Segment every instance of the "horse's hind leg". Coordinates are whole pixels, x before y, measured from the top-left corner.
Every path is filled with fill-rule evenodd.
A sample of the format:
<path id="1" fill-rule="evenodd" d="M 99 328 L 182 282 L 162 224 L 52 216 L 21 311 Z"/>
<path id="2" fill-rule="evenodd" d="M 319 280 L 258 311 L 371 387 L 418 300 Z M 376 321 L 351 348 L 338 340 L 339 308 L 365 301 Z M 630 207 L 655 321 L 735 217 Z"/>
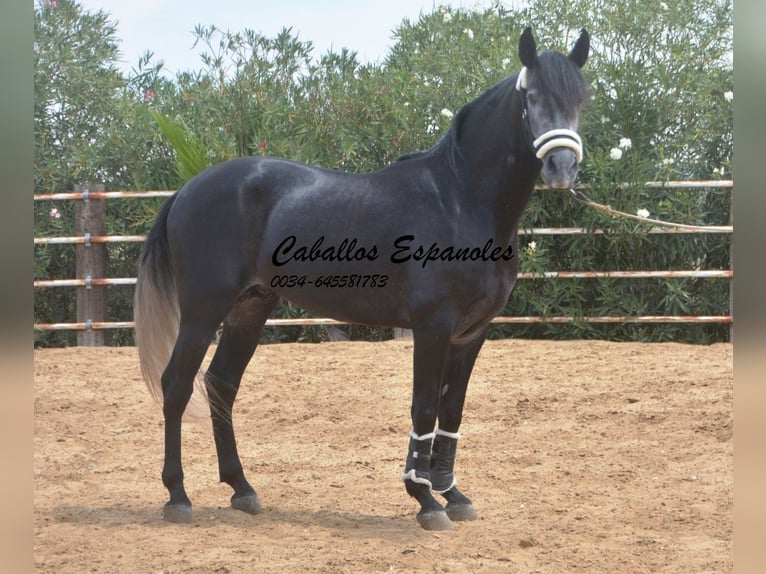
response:
<path id="1" fill-rule="evenodd" d="M 256 492 L 246 480 L 237 449 L 232 420 L 232 409 L 244 371 L 254 352 L 261 335 L 266 319 L 278 301 L 278 296 L 251 292 L 242 297 L 237 303 L 224 321 L 223 332 L 215 353 L 206 375 L 206 380 L 216 447 L 218 456 L 220 481 L 228 484 L 235 490 L 230 502 L 233 508 L 253 514 L 261 512 L 260 503 Z"/>
<path id="2" fill-rule="evenodd" d="M 192 520 L 191 502 L 186 493 L 183 483 L 184 478 L 181 460 L 181 423 L 183 414 L 192 394 L 195 378 L 216 328 L 217 322 L 206 321 L 203 325 L 186 321 L 182 318 L 175 346 L 168 364 L 161 378 L 163 394 L 163 412 L 165 423 L 165 456 L 161 479 L 169 492 L 170 498 L 163 510 L 163 519 L 172 522 L 188 522 Z"/>
<path id="3" fill-rule="evenodd" d="M 474 520 L 478 517 L 471 500 L 457 489 L 454 474 L 454 465 L 460 426 L 468 382 L 477 357 L 485 339 L 486 330 L 466 344 L 452 345 L 449 353 L 442 387 L 439 408 L 439 428 L 436 430 L 431 461 L 431 478 L 434 492 L 441 494 L 447 501 L 446 512 L 450 519 L 456 521 Z"/>

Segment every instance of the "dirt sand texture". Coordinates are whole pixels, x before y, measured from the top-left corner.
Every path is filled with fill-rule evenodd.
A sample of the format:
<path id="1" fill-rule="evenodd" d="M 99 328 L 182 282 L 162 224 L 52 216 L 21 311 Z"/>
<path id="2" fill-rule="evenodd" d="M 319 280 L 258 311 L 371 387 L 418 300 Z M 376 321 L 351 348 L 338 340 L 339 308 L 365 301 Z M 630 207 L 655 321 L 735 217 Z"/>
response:
<path id="1" fill-rule="evenodd" d="M 456 466 L 459 487 L 473 500 L 480 519 L 458 524 L 454 532 L 424 532 L 414 520 L 418 505 L 406 495 L 401 479 L 410 428 L 411 341 L 351 342 L 260 346 L 246 373 L 233 416 L 245 473 L 258 492 L 265 511 L 255 517 L 229 508 L 230 487 L 220 483 L 210 425 L 184 423 L 183 456 L 187 490 L 195 507 L 193 524 L 169 524 L 160 519 L 166 493 L 160 479 L 163 451 L 163 416 L 143 386 L 135 348 L 76 348 L 35 350 L 34 513 L 34 561 L 36 572 L 160 573 L 358 573 L 399 572 L 542 573 L 595 572 L 646 573 L 730 572 L 732 568 L 733 496 L 733 378 L 731 345 L 636 344 L 595 341 L 488 341 L 479 356 L 467 395 Z"/>

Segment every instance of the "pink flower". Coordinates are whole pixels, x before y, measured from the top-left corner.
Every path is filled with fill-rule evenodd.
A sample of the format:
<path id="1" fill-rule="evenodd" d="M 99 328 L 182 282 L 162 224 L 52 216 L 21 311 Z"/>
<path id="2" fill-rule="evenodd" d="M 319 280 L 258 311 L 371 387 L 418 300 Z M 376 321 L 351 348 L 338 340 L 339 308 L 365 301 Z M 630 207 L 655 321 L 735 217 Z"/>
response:
<path id="1" fill-rule="evenodd" d="M 60 212 L 55 208 L 54 208 L 50 210 L 49 215 L 50 217 L 59 219 L 61 216 Z"/>
<path id="2" fill-rule="evenodd" d="M 150 102 L 154 99 L 155 95 L 155 93 L 151 90 L 146 90 L 146 91 L 144 95 L 144 101 L 148 103 L 149 102 Z"/>
<path id="3" fill-rule="evenodd" d="M 50 0 L 49 5 L 52 8 L 56 8 L 57 6 L 57 1 L 55 0 Z"/>
<path id="4" fill-rule="evenodd" d="M 266 149 L 268 146 L 267 142 L 263 141 L 258 144 L 258 149 Z"/>

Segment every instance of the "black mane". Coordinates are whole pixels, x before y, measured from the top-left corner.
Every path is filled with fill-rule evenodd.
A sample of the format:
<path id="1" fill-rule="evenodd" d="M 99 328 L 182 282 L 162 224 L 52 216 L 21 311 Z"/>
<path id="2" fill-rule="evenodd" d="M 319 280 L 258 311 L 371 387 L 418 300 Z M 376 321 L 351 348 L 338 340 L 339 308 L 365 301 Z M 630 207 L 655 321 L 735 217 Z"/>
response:
<path id="1" fill-rule="evenodd" d="M 449 128 L 439 140 L 430 148 L 424 150 L 409 152 L 401 155 L 395 160 L 398 162 L 417 158 L 434 151 L 438 150 L 447 145 L 451 145 L 452 149 L 459 153 L 459 142 L 462 125 L 472 111 L 505 94 L 507 90 L 512 89 L 515 84 L 516 79 L 516 75 L 505 78 L 485 90 L 474 99 L 463 106 L 456 114 Z"/>

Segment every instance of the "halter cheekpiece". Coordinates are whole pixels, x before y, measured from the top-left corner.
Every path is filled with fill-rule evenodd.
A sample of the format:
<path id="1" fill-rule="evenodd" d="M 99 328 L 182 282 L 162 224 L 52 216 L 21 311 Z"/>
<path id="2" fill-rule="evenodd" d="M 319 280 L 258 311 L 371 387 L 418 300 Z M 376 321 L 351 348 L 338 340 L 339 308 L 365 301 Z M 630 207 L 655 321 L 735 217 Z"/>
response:
<path id="1" fill-rule="evenodd" d="M 563 147 L 570 149 L 574 152 L 578 163 L 582 162 L 583 154 L 583 150 L 582 141 L 578 133 L 569 129 L 561 128 L 563 129 L 554 129 L 546 132 L 531 142 L 537 158 L 542 160 L 549 151 L 556 148 Z M 528 72 L 526 67 L 522 67 L 517 77 L 516 86 L 516 90 L 522 94 L 523 105 L 522 114 L 530 140 L 534 137 L 529 126 L 529 118 L 526 95 L 527 87 L 527 76 Z"/>

